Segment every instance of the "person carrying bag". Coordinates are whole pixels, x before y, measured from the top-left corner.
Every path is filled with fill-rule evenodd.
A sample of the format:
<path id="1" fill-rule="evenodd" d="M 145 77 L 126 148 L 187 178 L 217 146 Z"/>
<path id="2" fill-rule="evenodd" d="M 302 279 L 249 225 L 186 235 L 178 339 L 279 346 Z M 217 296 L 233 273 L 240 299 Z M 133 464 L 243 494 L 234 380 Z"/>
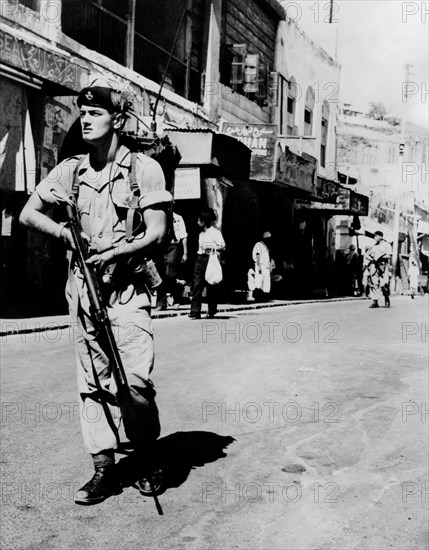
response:
<path id="1" fill-rule="evenodd" d="M 216 251 L 215 250 L 211 253 L 210 253 L 205 274 L 205 279 L 208 284 L 211 285 L 219 284 L 223 278 L 222 268 Z"/>
<path id="2" fill-rule="evenodd" d="M 221 232 L 213 226 L 216 219 L 216 215 L 212 209 L 208 209 L 201 212 L 198 219 L 198 224 L 201 228 L 197 258 L 194 269 L 192 290 L 190 318 L 197 319 L 201 319 L 201 303 L 203 290 L 207 285 L 208 318 L 212 318 L 216 315 L 217 309 L 218 284 L 222 281 L 222 269 L 219 260 L 218 253 L 225 249 L 225 243 Z"/>

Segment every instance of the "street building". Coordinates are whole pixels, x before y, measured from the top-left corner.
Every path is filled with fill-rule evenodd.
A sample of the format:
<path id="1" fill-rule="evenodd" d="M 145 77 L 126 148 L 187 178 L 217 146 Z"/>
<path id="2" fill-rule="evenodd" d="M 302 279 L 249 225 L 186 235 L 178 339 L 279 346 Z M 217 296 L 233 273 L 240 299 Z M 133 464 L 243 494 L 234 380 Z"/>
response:
<path id="1" fill-rule="evenodd" d="M 184 217 L 188 232 L 191 265 L 198 234 L 196 221 L 199 210 L 207 206 L 214 209 L 226 241 L 224 289 L 225 299 L 244 298 L 252 247 L 265 229 L 272 232 L 278 284 L 273 292 L 280 297 L 335 293 L 330 272 L 335 253 L 335 214 L 366 214 L 365 197 L 339 185 L 336 163 L 337 106 L 340 66 L 301 31 L 294 22 L 288 20 L 281 4 L 275 0 L 153 1 L 140 2 L 84 1 L 6 0 L 1 7 L 1 117 L 0 128 L 2 144 L 0 196 L 1 230 L 0 292 L 4 303 L 30 302 L 51 312 L 65 307 L 62 297 L 65 271 L 56 258 L 64 253 L 57 244 L 40 235 L 30 234 L 18 225 L 19 211 L 37 184 L 61 158 L 64 141 L 79 113 L 75 101 L 79 89 L 101 76 L 131 91 L 138 99 L 137 118 L 129 121 L 125 130 L 149 137 L 152 129 L 178 147 L 182 160 L 176 172 L 174 194 L 178 213 Z"/>
<path id="2" fill-rule="evenodd" d="M 408 268 L 410 260 L 413 256 L 419 264 L 422 288 L 427 286 L 428 258 L 429 254 L 428 233 L 428 182 L 427 177 L 428 139 L 427 132 L 424 128 L 412 123 L 405 123 L 405 136 L 403 159 L 400 160 L 401 120 L 385 113 L 380 105 L 369 105 L 355 106 L 348 104 L 341 104 L 338 120 L 338 169 L 343 175 L 343 186 L 355 191 L 366 194 L 369 198 L 369 210 L 368 217 L 362 218 L 359 231 L 349 231 L 353 220 L 349 217 L 341 217 L 337 227 L 337 250 L 346 251 L 351 243 L 357 244 L 364 250 L 366 246 L 372 245 L 374 232 L 378 230 L 383 232 L 386 239 L 392 244 L 396 238 L 398 242 L 398 291 L 408 290 Z M 396 236 L 394 230 L 395 209 L 399 210 L 399 231 Z"/>

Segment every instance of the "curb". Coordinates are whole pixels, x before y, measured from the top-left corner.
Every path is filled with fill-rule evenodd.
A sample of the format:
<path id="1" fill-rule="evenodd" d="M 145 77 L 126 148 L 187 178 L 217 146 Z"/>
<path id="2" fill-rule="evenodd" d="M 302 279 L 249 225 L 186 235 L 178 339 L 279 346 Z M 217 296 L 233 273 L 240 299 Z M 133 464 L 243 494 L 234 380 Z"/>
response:
<path id="1" fill-rule="evenodd" d="M 50 320 L 43 324 L 41 317 L 36 322 L 30 318 L 26 320 L 0 319 L 0 337 L 12 335 L 25 334 L 67 329 L 71 327 L 72 322 L 61 320 L 61 322 L 57 322 Z M 221 306 L 218 309 L 218 313 L 230 313 L 255 310 L 298 305 L 328 303 L 368 300 L 366 297 L 339 297 L 337 298 L 316 299 L 304 300 L 278 301 L 271 303 L 261 303 Z M 152 312 L 152 319 L 158 319 L 188 316 L 189 312 L 189 306 L 186 309 L 161 312 L 156 311 Z M 3 331 L 3 327 L 14 324 L 15 326 Z M 26 326 L 26 324 L 36 323 L 32 326 Z M 65 316 L 59 316 L 61 319 Z"/>

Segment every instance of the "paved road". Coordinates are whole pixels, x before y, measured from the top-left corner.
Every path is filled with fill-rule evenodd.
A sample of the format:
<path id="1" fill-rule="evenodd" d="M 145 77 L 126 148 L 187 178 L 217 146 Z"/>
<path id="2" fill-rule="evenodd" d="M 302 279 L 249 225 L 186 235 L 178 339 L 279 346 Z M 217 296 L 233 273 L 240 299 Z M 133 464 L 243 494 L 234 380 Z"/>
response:
<path id="1" fill-rule="evenodd" d="M 157 360 L 154 376 L 163 427 L 162 447 L 166 464 L 168 489 L 159 499 L 165 515 L 159 516 L 152 500 L 144 498 L 131 486 L 119 495 L 91 508 L 75 506 L 72 493 L 93 474 L 91 464 L 82 447 L 76 397 L 71 329 L 5 337 L 2 346 L 2 477 L 1 500 L 3 511 L 1 548 L 42 550 L 87 548 L 100 550 L 145 549 L 366 549 L 422 549 L 427 547 L 427 400 L 427 299 L 394 298 L 392 309 L 369 310 L 367 301 L 293 306 L 226 315 L 216 320 L 192 321 L 186 318 L 163 319 L 155 321 Z"/>

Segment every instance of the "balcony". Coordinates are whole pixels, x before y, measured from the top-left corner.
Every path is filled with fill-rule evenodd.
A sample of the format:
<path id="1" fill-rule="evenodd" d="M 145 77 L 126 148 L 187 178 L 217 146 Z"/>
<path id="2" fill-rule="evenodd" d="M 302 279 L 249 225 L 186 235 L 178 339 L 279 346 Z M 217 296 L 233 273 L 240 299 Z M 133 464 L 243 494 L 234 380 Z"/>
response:
<path id="1" fill-rule="evenodd" d="M 126 45 L 127 23 L 125 19 L 90 0 L 64 1 L 62 9 L 62 29 L 64 33 L 86 47 L 100 53 L 122 65 L 126 66 Z M 133 70 L 160 85 L 171 53 L 139 32 L 135 32 L 134 37 Z M 173 55 L 170 61 L 165 80 L 165 87 L 186 98 L 197 103 L 201 103 L 201 71 L 189 64 L 184 60 Z"/>

